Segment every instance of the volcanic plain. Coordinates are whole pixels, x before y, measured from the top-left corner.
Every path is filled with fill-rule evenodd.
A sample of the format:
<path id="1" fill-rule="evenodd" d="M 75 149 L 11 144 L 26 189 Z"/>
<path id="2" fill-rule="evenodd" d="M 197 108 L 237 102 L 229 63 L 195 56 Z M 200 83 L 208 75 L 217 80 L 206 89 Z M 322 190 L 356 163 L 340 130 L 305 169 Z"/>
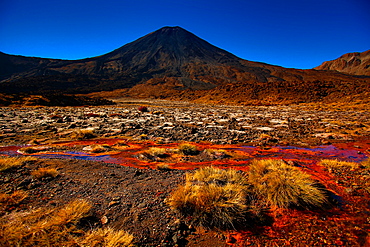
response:
<path id="1" fill-rule="evenodd" d="M 364 106 L 306 104 L 283 106 L 236 106 L 201 104 L 159 100 L 139 100 L 122 98 L 113 100 L 118 104 L 107 106 L 66 107 L 23 106 L 1 107 L 0 112 L 0 152 L 2 158 L 19 157 L 35 157 L 22 165 L 1 172 L 0 191 L 7 196 L 20 190 L 28 194 L 23 199 L 12 203 L 1 201 L 1 211 L 2 221 L 10 221 L 23 212 L 27 212 L 40 208 L 55 208 L 63 206 L 73 199 L 83 199 L 93 205 L 88 215 L 78 227 L 85 231 L 108 227 L 127 231 L 134 236 L 132 244 L 138 246 L 369 246 L 370 218 L 370 197 L 369 193 L 370 171 L 367 159 L 370 154 L 370 111 Z M 320 209 L 282 208 L 265 208 L 266 221 L 240 229 L 217 229 L 198 226 L 190 219 L 168 205 L 168 199 L 175 189 L 185 181 L 185 173 L 190 173 L 197 168 L 209 166 L 235 169 L 246 172 L 252 159 L 281 159 L 309 174 L 329 191 L 331 205 Z M 357 166 L 343 166 L 333 169 L 326 167 L 320 162 L 324 159 L 351 162 Z M 41 168 L 56 169 L 57 175 L 36 179 L 33 171 Z M 197 148 L 195 153 L 178 152 L 183 143 Z M 70 246 L 83 246 L 71 240 Z M 161 155 L 156 154 L 161 149 Z"/>

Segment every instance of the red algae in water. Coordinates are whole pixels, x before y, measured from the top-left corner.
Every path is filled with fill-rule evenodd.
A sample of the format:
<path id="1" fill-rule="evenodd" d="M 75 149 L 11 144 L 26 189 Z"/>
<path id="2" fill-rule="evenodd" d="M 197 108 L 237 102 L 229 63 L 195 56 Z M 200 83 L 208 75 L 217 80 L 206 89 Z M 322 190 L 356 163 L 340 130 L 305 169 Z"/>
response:
<path id="1" fill-rule="evenodd" d="M 370 145 L 365 142 L 360 143 L 355 142 L 344 144 L 343 143 L 309 148 L 305 147 L 283 146 L 274 146 L 269 148 L 235 145 L 219 145 L 207 143 L 193 143 L 201 151 L 206 149 L 221 150 L 235 154 L 231 157 L 227 157 L 223 159 L 191 161 L 181 160 L 168 160 L 164 159 L 160 161 L 161 163 L 165 162 L 170 168 L 187 170 L 207 166 L 213 166 L 223 168 L 232 168 L 240 170 L 245 170 L 250 160 L 255 159 L 280 159 L 289 160 L 299 163 L 297 164 L 311 165 L 311 170 L 315 170 L 314 164 L 323 159 L 334 159 L 342 161 L 360 162 L 368 158 L 367 152 L 368 152 Z M 140 168 L 157 168 L 158 162 L 138 159 L 138 155 L 144 151 L 152 147 L 164 148 L 169 150 L 178 148 L 179 143 L 157 144 L 151 141 L 134 141 L 123 139 L 97 139 L 95 140 L 89 140 L 73 141 L 48 144 L 47 146 L 51 147 L 53 151 L 44 151 L 27 154 L 43 158 L 68 158 L 100 161 L 118 164 Z M 95 153 L 89 153 L 81 148 L 92 145 L 105 145 L 110 148 L 105 152 Z M 0 154 L 12 156 L 20 154 L 16 152 L 23 146 L 9 146 L 7 147 L 0 147 Z M 58 147 L 74 147 L 79 148 L 83 151 L 63 151 L 63 148 L 58 152 Z M 37 145 L 28 147 L 39 147 Z"/>

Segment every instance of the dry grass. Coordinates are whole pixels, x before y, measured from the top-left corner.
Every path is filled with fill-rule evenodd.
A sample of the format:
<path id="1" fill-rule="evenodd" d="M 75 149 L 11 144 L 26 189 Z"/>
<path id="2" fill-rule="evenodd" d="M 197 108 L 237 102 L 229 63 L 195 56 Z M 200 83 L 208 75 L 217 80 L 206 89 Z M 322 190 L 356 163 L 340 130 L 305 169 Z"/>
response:
<path id="1" fill-rule="evenodd" d="M 263 197 L 268 204 L 284 208 L 295 206 L 307 208 L 314 207 L 322 207 L 328 202 L 324 191 L 318 187 L 318 183 L 311 179 L 310 175 L 303 172 L 297 168 L 288 164 L 281 160 L 274 160 L 256 160 L 252 162 L 250 166 L 249 177 L 248 179 L 250 184 L 254 187 L 255 193 Z"/>
<path id="2" fill-rule="evenodd" d="M 104 229 L 98 229 L 91 232 L 86 236 L 86 238 L 83 242 L 83 246 L 96 247 L 110 247 L 131 246 L 134 236 L 122 230 L 117 231 L 112 229 L 113 228 L 106 228 Z"/>
<path id="3" fill-rule="evenodd" d="M 34 178 L 38 179 L 47 178 L 55 178 L 59 174 L 57 170 L 53 168 L 40 168 L 36 170 L 31 172 L 31 174 Z"/>
<path id="4" fill-rule="evenodd" d="M 206 167 L 198 170 L 194 173 L 187 173 L 186 176 L 186 181 L 193 184 L 208 184 L 212 183 L 222 185 L 229 183 L 235 184 L 239 184 L 243 186 L 247 186 L 248 182 L 244 174 L 236 170 L 232 169 L 220 169 L 212 167 Z"/>
<path id="5" fill-rule="evenodd" d="M 73 234 L 80 234 L 83 232 L 75 227 L 82 217 L 87 216 L 91 208 L 90 204 L 82 200 L 76 200 L 63 207 L 51 209 L 43 208 L 28 212 L 18 213 L 14 213 L 0 219 L 0 246 L 7 246 L 71 246 L 76 245 L 77 240 Z"/>
<path id="6" fill-rule="evenodd" d="M 333 160 L 325 159 L 320 161 L 320 164 L 324 166 L 331 172 L 339 169 L 346 168 L 351 169 L 351 170 L 360 168 L 361 164 L 353 162 L 349 162 L 343 161 Z"/>
<path id="7" fill-rule="evenodd" d="M 178 210 L 185 215 L 193 217 L 195 223 L 206 227 L 226 229 L 235 228 L 235 224 L 241 224 L 246 218 L 248 207 L 246 204 L 246 194 L 248 190 L 245 177 L 240 173 L 234 170 L 223 170 L 210 167 L 198 169 L 195 173 L 186 175 L 186 184 L 178 187 L 167 200 L 168 204 L 173 208 Z"/>
<path id="8" fill-rule="evenodd" d="M 340 161 L 336 160 L 331 160 L 325 159 L 319 163 L 324 166 L 329 172 L 336 176 L 341 177 L 346 176 L 351 178 L 341 182 L 346 182 L 347 186 L 353 189 L 354 185 L 359 186 L 363 189 L 368 193 L 370 193 L 370 179 L 366 176 L 369 172 L 370 166 L 370 158 L 360 163 Z M 355 183 L 354 178 L 356 181 Z"/>
<path id="9" fill-rule="evenodd" d="M 203 152 L 217 159 L 220 159 L 229 158 L 233 156 L 228 152 L 226 150 L 220 149 L 205 149 Z"/>
<path id="10" fill-rule="evenodd" d="M 78 229 L 77 225 L 83 217 L 88 216 L 91 208 L 90 204 L 83 200 L 76 200 L 62 207 L 56 208 L 41 208 L 27 212 L 16 212 L 0 218 L 0 246 L 22 246 L 26 247 L 30 246 L 111 246 L 130 246 L 133 236 L 123 231 L 115 231 L 111 229 L 101 229 L 85 234 L 82 230 Z M 19 201 L 26 196 L 22 193 L 23 196 L 11 196 Z"/>
<path id="11" fill-rule="evenodd" d="M 160 158 L 164 158 L 164 157 L 168 156 L 166 149 L 164 148 L 150 147 L 152 148 L 150 148 L 145 152 L 152 156 L 158 157 Z"/>
<path id="12" fill-rule="evenodd" d="M 28 193 L 27 192 L 18 190 L 19 191 L 14 191 L 12 194 L 0 193 L 0 203 L 1 207 L 4 207 L 12 205 L 17 205 L 27 198 L 28 197 Z"/>
<path id="13" fill-rule="evenodd" d="M 24 165 L 28 162 L 33 162 L 39 159 L 32 157 L 28 156 L 10 157 L 6 157 L 2 156 L 4 157 L 0 157 L 0 172 L 9 170 L 13 168 L 19 167 Z"/>
<path id="14" fill-rule="evenodd" d="M 197 155 L 199 153 L 199 149 L 198 151 L 197 146 L 191 144 L 185 143 L 181 144 L 180 144 L 178 148 L 180 153 L 184 154 L 185 155 Z"/>
<path id="15" fill-rule="evenodd" d="M 87 202 L 83 200 L 76 200 L 64 206 L 56 208 L 41 208 L 27 212 L 16 212 L 0 218 L 0 246 L 20 246 L 24 247 L 39 246 L 74 246 L 109 247 L 130 246 L 133 239 L 133 236 L 123 231 L 116 231 L 110 228 L 104 229 L 97 229 L 87 233 L 78 228 L 78 223 L 85 217 L 89 215 L 92 206 Z"/>

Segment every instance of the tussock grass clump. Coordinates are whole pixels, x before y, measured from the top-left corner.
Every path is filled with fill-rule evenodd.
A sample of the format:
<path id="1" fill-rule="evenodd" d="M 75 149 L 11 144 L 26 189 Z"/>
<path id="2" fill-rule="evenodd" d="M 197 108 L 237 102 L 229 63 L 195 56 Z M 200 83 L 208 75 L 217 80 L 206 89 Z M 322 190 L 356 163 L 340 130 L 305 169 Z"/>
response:
<path id="1" fill-rule="evenodd" d="M 244 186 L 248 186 L 248 182 L 244 174 L 236 170 L 232 169 L 222 169 L 211 167 L 204 167 L 206 168 L 201 168 L 195 172 L 193 173 L 187 173 L 186 176 L 186 181 L 193 184 L 208 184 L 212 183 L 222 185 L 224 185 L 228 183 L 233 184 L 239 184 Z"/>
<path id="2" fill-rule="evenodd" d="M 74 234 L 82 234 L 82 231 L 76 228 L 76 224 L 84 217 L 87 216 L 91 208 L 90 204 L 83 200 L 76 200 L 60 208 L 49 209 L 45 208 L 40 208 L 35 211 L 16 213 L 0 219 L 0 246 L 69 246 L 76 245 L 76 240 Z"/>
<path id="3" fill-rule="evenodd" d="M 73 132 L 72 131 L 71 137 L 72 139 L 79 140 L 91 139 L 97 137 L 96 133 L 95 133 L 94 129 L 80 129 Z"/>
<path id="4" fill-rule="evenodd" d="M 150 147 L 152 148 L 150 148 L 145 152 L 152 156 L 162 158 L 164 158 L 168 156 L 166 149 L 164 148 Z"/>
<path id="5" fill-rule="evenodd" d="M 54 208 L 39 208 L 33 211 L 21 212 L 14 212 L 0 218 L 0 246 L 20 246 L 24 247 L 45 246 L 55 246 L 108 247 L 131 246 L 133 236 L 123 231 L 116 231 L 110 228 L 104 229 L 96 229 L 87 233 L 78 227 L 82 219 L 90 215 L 91 207 L 90 203 L 84 200 L 75 200 L 63 206 Z"/>
<path id="6" fill-rule="evenodd" d="M 197 146 L 191 144 L 185 143 L 181 144 L 180 144 L 178 148 L 180 153 L 184 154 L 185 155 L 197 155 L 199 152 L 198 148 L 197 147 Z"/>
<path id="7" fill-rule="evenodd" d="M 186 216 L 192 216 L 195 224 L 210 228 L 231 229 L 240 224 L 245 220 L 248 209 L 246 202 L 246 195 L 248 188 L 246 178 L 240 173 L 235 170 L 223 170 L 211 167 L 202 168 L 193 173 L 186 174 L 186 180 L 185 184 L 178 187 L 167 200 L 168 204 L 173 208 L 178 210 Z"/>
<path id="8" fill-rule="evenodd" d="M 16 205 L 20 203 L 28 197 L 28 193 L 24 191 L 18 190 L 16 192 L 15 190 L 12 194 L 0 193 L 0 204 L 2 207 L 12 205 Z"/>
<path id="9" fill-rule="evenodd" d="M 31 172 L 31 174 L 34 178 L 38 179 L 47 178 L 55 178 L 59 174 L 57 170 L 54 168 L 40 168 L 36 170 Z"/>
<path id="10" fill-rule="evenodd" d="M 325 191 L 319 188 L 318 183 L 311 178 L 310 175 L 303 172 L 296 167 L 290 165 L 281 160 L 271 160 L 255 160 L 251 163 L 248 180 L 253 187 L 256 194 L 258 194 L 264 198 L 268 204 L 284 208 L 294 206 L 306 208 L 317 207 L 323 207 L 327 202 Z"/>
<path id="11" fill-rule="evenodd" d="M 131 246 L 134 237 L 130 234 L 125 231 L 121 230 L 117 231 L 111 228 L 107 228 L 103 229 L 98 229 L 91 232 L 87 235 L 85 240 L 83 242 L 83 246 L 96 247 L 116 247 Z"/>
<path id="12" fill-rule="evenodd" d="M 0 156 L 0 172 L 9 170 L 13 168 L 19 167 L 24 165 L 28 162 L 32 162 L 37 160 L 37 158 L 28 156 L 10 157 L 6 157 L 2 156 L 1 158 Z"/>
<path id="13" fill-rule="evenodd" d="M 217 159 L 220 159 L 229 158 L 233 156 L 228 152 L 226 150 L 220 149 L 205 149 L 203 152 Z"/>
<path id="14" fill-rule="evenodd" d="M 346 168 L 347 169 L 356 169 L 360 168 L 361 165 L 362 167 L 362 164 L 357 163 L 353 162 L 349 162 L 343 161 L 333 160 L 325 159 L 320 161 L 320 164 L 324 166 L 331 172 L 335 170 Z"/>
<path id="15" fill-rule="evenodd" d="M 342 161 L 325 159 L 326 160 L 322 160 L 319 164 L 324 166 L 329 172 L 336 176 L 341 178 L 344 177 L 350 177 L 350 179 L 346 178 L 343 182 L 346 186 L 350 188 L 349 191 L 353 190 L 354 191 L 361 191 L 362 189 L 368 193 L 370 193 L 370 181 L 367 177 L 370 167 L 370 159 L 365 160 L 360 163 Z"/>

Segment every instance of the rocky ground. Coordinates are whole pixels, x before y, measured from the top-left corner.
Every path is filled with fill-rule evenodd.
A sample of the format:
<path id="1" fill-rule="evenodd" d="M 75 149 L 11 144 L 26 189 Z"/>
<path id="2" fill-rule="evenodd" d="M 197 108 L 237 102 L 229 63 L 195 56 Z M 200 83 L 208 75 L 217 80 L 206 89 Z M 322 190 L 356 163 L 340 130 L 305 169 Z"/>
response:
<path id="1" fill-rule="evenodd" d="M 130 136 L 136 138 L 161 139 L 166 142 L 187 141 L 192 141 L 196 142 L 205 141 L 222 144 L 233 144 L 240 143 L 256 145 L 310 145 L 325 144 L 338 141 L 347 141 L 370 135 L 370 112 L 366 111 L 316 110 L 300 106 L 265 106 L 247 107 L 217 106 L 158 101 L 122 101 L 116 106 L 84 107 L 26 107 L 12 108 L 6 107 L 0 108 L 0 139 L 3 145 L 20 144 L 25 144 L 32 141 L 62 140 L 75 130 L 82 129 L 92 129 L 100 137 Z M 142 112 L 137 109 L 141 105 L 147 106 L 148 112 Z"/>
<path id="2" fill-rule="evenodd" d="M 92 216 L 86 224 L 90 227 L 107 226 L 126 230 L 133 234 L 137 246 L 234 246 L 360 246 L 366 243 L 370 225 L 368 193 L 363 187 L 361 180 L 370 178 L 367 170 L 351 170 L 329 177 L 338 183 L 330 181 L 331 189 L 343 192 L 348 203 L 325 213 L 291 211 L 276 212 L 276 225 L 259 228 L 241 236 L 239 233 L 210 231 L 185 224 L 186 220 L 171 209 L 164 201 L 178 185 L 184 181 L 185 171 L 162 169 L 140 169 L 118 165 L 91 161 L 51 159 L 41 159 L 10 171 L 1 172 L 0 187 L 1 193 L 11 193 L 17 190 L 25 190 L 30 196 L 18 207 L 8 207 L 0 213 L 4 215 L 10 212 L 43 206 L 57 206 L 62 205 L 74 198 L 84 198 L 94 205 Z M 86 107 L 0 107 L 0 146 L 55 143 L 72 139 L 77 130 L 89 129 L 95 138 L 123 138 L 152 140 L 158 143 L 166 143 L 187 141 L 226 144 L 238 143 L 265 147 L 277 145 L 287 145 L 308 146 L 368 139 L 370 135 L 370 112 L 366 110 L 351 111 L 336 109 L 317 109 L 301 106 L 265 106 L 247 107 L 215 106 L 163 101 L 135 101 L 124 99 L 114 106 Z M 56 168 L 59 174 L 57 177 L 37 180 L 30 175 L 32 171 L 41 167 Z M 142 108 L 138 110 L 139 106 L 146 106 L 148 111 Z"/>

